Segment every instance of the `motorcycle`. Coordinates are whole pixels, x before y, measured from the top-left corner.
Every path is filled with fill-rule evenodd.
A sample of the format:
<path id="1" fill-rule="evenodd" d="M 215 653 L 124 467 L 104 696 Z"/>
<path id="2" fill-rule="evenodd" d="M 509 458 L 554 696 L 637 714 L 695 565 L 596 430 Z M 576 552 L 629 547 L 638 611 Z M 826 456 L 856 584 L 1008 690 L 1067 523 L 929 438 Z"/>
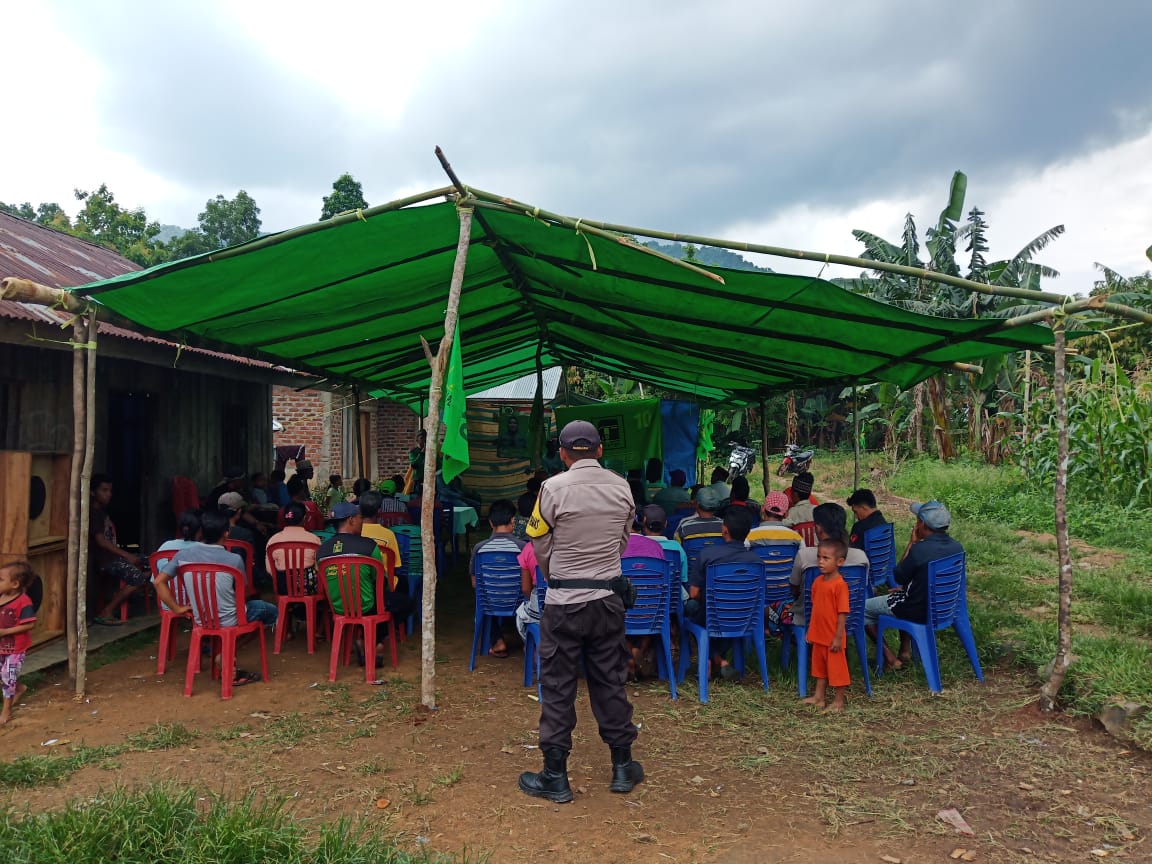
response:
<path id="1" fill-rule="evenodd" d="M 809 470 L 814 453 L 813 449 L 801 450 L 797 444 L 788 444 L 782 461 L 776 472 L 777 476 L 784 476 L 788 474 L 799 474 Z"/>
<path id="2" fill-rule="evenodd" d="M 729 473 L 728 482 L 730 483 L 738 477 L 750 475 L 755 463 L 755 451 L 751 448 L 738 444 L 734 444 L 729 454 Z"/>

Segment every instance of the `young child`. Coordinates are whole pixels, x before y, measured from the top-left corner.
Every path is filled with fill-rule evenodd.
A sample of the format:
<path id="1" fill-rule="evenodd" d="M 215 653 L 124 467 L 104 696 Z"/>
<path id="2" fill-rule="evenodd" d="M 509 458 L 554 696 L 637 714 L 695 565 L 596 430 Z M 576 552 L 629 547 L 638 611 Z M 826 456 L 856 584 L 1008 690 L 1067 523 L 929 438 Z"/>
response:
<path id="1" fill-rule="evenodd" d="M 341 476 L 337 474 L 332 474 L 329 478 L 329 490 L 327 494 L 327 510 L 330 512 L 335 505 L 346 501 L 346 495 L 343 488 L 343 482 Z"/>
<path id="2" fill-rule="evenodd" d="M 844 647 L 846 623 L 850 607 L 849 589 L 838 569 L 844 564 L 847 553 L 844 541 L 837 539 L 820 540 L 817 552 L 817 565 L 821 575 L 814 580 L 811 591 L 811 616 L 807 628 L 807 639 L 811 653 L 811 674 L 816 680 L 815 693 L 802 701 L 823 707 L 825 711 L 842 712 L 845 706 L 845 694 L 850 682 L 849 672 Z M 834 689 L 834 697 L 831 705 L 825 705 L 828 685 Z"/>
<path id="3" fill-rule="evenodd" d="M 11 719 L 12 708 L 15 698 L 26 691 L 26 687 L 18 683 L 18 678 L 28 650 L 31 646 L 30 632 L 35 625 L 36 615 L 33 603 L 25 591 L 36 577 L 27 561 L 19 560 L 0 567 L 0 683 L 3 695 L 3 706 L 0 712 L 0 725 L 8 723 Z"/>

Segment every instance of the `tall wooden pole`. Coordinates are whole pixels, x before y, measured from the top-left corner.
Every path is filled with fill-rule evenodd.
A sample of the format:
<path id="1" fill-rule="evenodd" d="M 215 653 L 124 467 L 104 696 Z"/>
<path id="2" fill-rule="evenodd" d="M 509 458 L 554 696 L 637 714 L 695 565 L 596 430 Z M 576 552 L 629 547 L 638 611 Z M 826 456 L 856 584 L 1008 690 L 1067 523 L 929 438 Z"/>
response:
<path id="1" fill-rule="evenodd" d="M 77 611 L 79 561 L 81 496 L 86 495 L 87 491 L 82 485 L 81 474 L 83 466 L 85 434 L 87 320 L 83 317 L 78 317 L 74 325 L 74 340 L 72 386 L 73 445 L 70 476 L 69 509 L 69 523 L 66 556 L 66 593 L 65 612 L 69 675 L 74 685 L 77 675 L 78 620 Z"/>
<path id="2" fill-rule="evenodd" d="M 460 299 L 470 241 L 473 210 L 461 207 L 459 211 L 460 227 L 458 244 L 445 315 L 445 331 L 432 365 L 425 429 L 427 433 L 421 512 L 421 537 L 424 565 L 422 605 L 421 702 L 429 710 L 436 709 L 435 676 L 435 600 L 437 576 L 436 568 L 437 554 L 433 520 L 439 516 L 435 511 L 436 468 L 440 445 L 440 408 L 444 377 L 456 330 Z"/>
<path id="3" fill-rule="evenodd" d="M 1027 451 L 1027 446 L 1029 442 L 1029 429 L 1031 401 L 1031 350 L 1025 350 L 1024 355 L 1023 417 L 1022 442 L 1021 452 L 1022 456 L 1021 464 L 1026 467 Z"/>
<path id="4" fill-rule="evenodd" d="M 87 600 L 89 559 L 87 538 L 89 534 L 90 518 L 90 482 L 93 471 L 96 412 L 95 388 L 96 377 L 98 330 L 95 307 L 91 307 L 88 313 L 86 351 L 85 399 L 83 420 L 84 424 L 84 449 L 81 473 L 80 506 L 80 519 L 77 536 L 78 548 L 76 614 L 77 648 L 74 694 L 77 701 L 83 698 L 86 686 L 86 659 L 88 638 L 87 625 Z"/>
<path id="5" fill-rule="evenodd" d="M 761 428 L 761 454 L 762 476 L 763 493 L 766 497 L 770 489 L 770 476 L 768 460 L 768 439 L 766 409 L 766 399 L 761 399 L 759 403 Z"/>
<path id="6" fill-rule="evenodd" d="M 1066 359 L 1065 316 L 1059 316 L 1053 320 L 1055 356 L 1054 391 L 1058 435 L 1057 440 L 1057 461 L 1054 493 L 1055 523 L 1059 569 L 1058 590 L 1059 601 L 1058 612 L 1057 650 L 1047 679 L 1041 688 L 1040 706 L 1045 712 L 1056 708 L 1058 694 L 1072 661 L 1071 642 L 1072 635 L 1071 602 L 1073 576 L 1067 515 L 1067 490 L 1069 459 L 1068 417 L 1066 391 Z"/>
<path id="7" fill-rule="evenodd" d="M 368 462 L 365 451 L 363 431 L 360 409 L 360 391 L 358 385 L 354 385 L 353 390 L 353 421 L 355 425 L 355 444 L 357 452 L 356 462 L 358 474 L 356 479 L 368 477 Z"/>
<path id="8" fill-rule="evenodd" d="M 859 489 L 861 480 L 861 456 L 860 435 L 859 404 L 858 385 L 853 384 L 853 440 L 854 462 L 854 479 L 853 490 Z"/>

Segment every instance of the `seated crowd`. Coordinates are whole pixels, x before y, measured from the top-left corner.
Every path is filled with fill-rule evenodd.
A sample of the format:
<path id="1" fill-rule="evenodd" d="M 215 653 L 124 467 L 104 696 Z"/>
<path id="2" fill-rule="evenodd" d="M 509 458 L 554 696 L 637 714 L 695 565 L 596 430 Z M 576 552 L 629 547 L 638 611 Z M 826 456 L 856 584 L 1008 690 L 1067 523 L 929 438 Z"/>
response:
<path id="1" fill-rule="evenodd" d="M 146 585 L 153 583 L 158 601 L 168 610 L 201 623 L 207 611 L 199 608 L 195 596 L 188 595 L 185 604 L 178 601 L 171 585 L 183 564 L 227 565 L 243 576 L 239 584 L 224 569 L 215 576 L 215 604 L 220 623 L 226 627 L 250 621 L 273 627 L 278 621 L 278 606 L 260 598 L 261 591 L 277 595 L 290 594 L 284 543 L 303 544 L 304 594 L 327 593 L 329 605 L 337 615 L 343 612 L 333 570 L 325 561 L 339 555 L 358 554 L 387 564 L 384 606 L 396 622 L 406 620 L 413 610 L 400 545 L 393 530 L 380 523 L 380 513 L 403 514 L 398 521 L 409 522 L 407 504 L 396 497 L 404 479 L 394 476 L 376 486 L 364 479 L 355 482 L 351 500 L 344 494 L 339 476 L 332 475 L 326 496 L 328 511 L 324 516 L 310 494 L 311 464 L 301 459 L 296 474 L 285 482 L 284 472 L 246 474 L 239 469 L 227 469 L 224 478 L 197 507 L 189 508 L 179 515 L 176 538 L 163 543 L 157 551 L 173 553 L 155 574 L 150 572 L 148 558 L 120 546 L 109 510 L 113 493 L 112 477 L 96 473 L 90 483 L 91 509 L 90 552 L 97 579 L 116 586 L 108 601 L 100 607 L 93 623 L 119 627 L 118 609 Z M 362 611 L 372 613 L 376 602 L 376 584 L 367 568 L 361 573 Z M 235 669 L 234 684 L 241 685 L 260 679 L 259 674 Z M 379 656 L 383 636 L 377 632 L 375 648 Z M 356 644 L 357 653 L 363 660 L 363 646 Z"/>
<path id="2" fill-rule="evenodd" d="M 847 589 L 839 573 L 841 567 L 870 566 L 865 551 L 865 532 L 887 524 L 872 491 L 858 488 L 847 498 L 854 520 L 849 528 L 847 508 L 835 502 L 820 503 L 812 493 L 814 478 L 808 471 L 797 475 L 788 490 L 769 492 L 762 503 L 750 499 L 747 477 L 735 477 L 729 485 L 725 469 L 716 468 L 709 484 L 687 487 L 685 471 L 671 470 L 668 484 L 643 504 L 636 484 L 632 487 L 637 506 L 634 528 L 622 557 L 662 557 L 680 562 L 673 581 L 680 585 L 684 619 L 699 625 L 706 624 L 708 567 L 724 563 L 762 564 L 753 547 L 788 542 L 797 544 L 790 575 L 793 602 L 775 602 L 766 609 L 765 632 L 779 637 L 787 625 L 807 626 L 818 687 L 812 700 L 823 704 L 829 691 L 833 694 L 829 710 L 842 710 L 847 679 L 842 618 L 847 612 Z M 930 562 L 964 550 L 948 533 L 950 514 L 938 500 L 911 507 L 918 521 L 894 575 L 896 587 L 868 600 L 864 611 L 868 634 L 875 641 L 878 615 L 887 614 L 921 624 L 927 617 L 927 573 Z M 516 630 L 523 641 L 527 624 L 540 621 L 539 576 L 533 544 L 523 536 L 520 521 L 531 512 L 540 489 L 540 478 L 535 476 L 518 502 L 499 500 L 488 509 L 492 536 L 475 547 L 468 572 L 476 585 L 476 553 L 486 550 L 505 550 L 515 553 L 521 569 L 522 602 L 515 616 Z M 725 680 L 739 677 L 725 640 L 710 640 L 711 675 Z M 630 676 L 638 677 L 652 666 L 651 637 L 631 639 Z M 887 668 L 901 669 L 911 660 L 909 635 L 901 632 L 899 651 L 881 645 Z M 813 584 L 813 621 L 806 620 L 803 598 L 805 572 L 815 568 L 821 574 Z M 491 623 L 490 656 L 508 657 L 508 645 L 499 621 Z M 686 554 L 685 545 L 705 537 L 713 541 L 694 555 Z M 798 529 L 810 528 L 815 544 L 807 544 Z"/>

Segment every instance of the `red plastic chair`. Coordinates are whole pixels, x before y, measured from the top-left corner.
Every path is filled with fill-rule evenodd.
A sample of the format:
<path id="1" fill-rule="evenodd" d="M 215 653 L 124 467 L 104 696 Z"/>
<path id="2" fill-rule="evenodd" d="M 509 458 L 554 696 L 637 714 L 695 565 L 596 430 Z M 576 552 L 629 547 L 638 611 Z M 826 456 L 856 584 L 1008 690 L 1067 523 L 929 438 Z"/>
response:
<path id="1" fill-rule="evenodd" d="M 384 602 L 387 595 L 387 581 L 390 568 L 374 558 L 358 555 L 337 555 L 322 559 L 318 564 L 332 608 L 334 628 L 331 644 L 329 682 L 335 681 L 339 656 L 345 633 L 345 628 L 349 628 L 347 642 L 343 646 L 343 665 L 350 665 L 354 627 L 361 627 L 364 636 L 365 680 L 369 682 L 376 680 L 375 636 L 378 624 L 392 622 L 392 616 L 385 608 Z M 373 611 L 367 613 L 363 607 L 361 592 L 361 570 L 364 566 L 372 569 L 375 586 L 375 600 Z M 395 622 L 388 627 L 393 669 L 398 667 Z M 329 582 L 326 572 L 333 567 L 337 569 L 335 587 Z M 338 595 L 342 612 L 337 612 L 333 601 Z M 390 551 L 383 550 L 387 560 L 391 560 Z"/>
<path id="2" fill-rule="evenodd" d="M 814 547 L 818 544 L 818 540 L 815 529 L 815 523 L 811 521 L 796 524 L 791 527 L 802 536 L 805 546 Z"/>
<path id="3" fill-rule="evenodd" d="M 391 528 L 397 525 L 412 524 L 411 520 L 407 512 L 391 511 L 385 511 L 379 513 L 377 517 L 378 524 L 385 527 Z"/>
<path id="4" fill-rule="evenodd" d="M 262 680 L 268 681 L 267 657 L 263 626 L 260 622 L 247 622 L 245 607 L 245 583 L 243 573 L 238 569 L 219 563 L 182 564 L 177 573 L 177 580 L 183 583 L 183 588 L 194 610 L 184 693 L 186 698 L 192 695 L 194 676 L 200 669 L 201 642 L 203 638 L 220 639 L 219 652 L 213 644 L 213 659 L 219 654 L 221 659 L 218 673 L 212 664 L 213 678 L 219 673 L 221 680 L 221 699 L 229 699 L 232 695 L 237 638 L 248 633 L 258 633 L 260 645 Z M 219 575 L 233 578 L 237 623 L 232 626 L 222 626 L 215 585 Z"/>
<path id="5" fill-rule="evenodd" d="M 281 541 L 267 546 L 266 563 L 269 573 L 275 573 L 273 554 L 275 550 L 280 550 L 283 555 L 286 590 L 284 594 L 277 593 L 278 616 L 274 640 L 274 654 L 280 654 L 289 616 L 286 611 L 291 604 L 299 604 L 305 607 L 308 648 L 308 654 L 315 654 L 316 624 L 317 610 L 326 597 L 321 593 L 309 594 L 305 591 L 306 576 L 305 553 L 309 550 L 315 551 L 318 547 L 314 544 L 297 541 Z"/>
<path id="6" fill-rule="evenodd" d="M 167 662 L 175 659 L 175 644 L 176 632 L 173 626 L 174 622 L 180 620 L 191 620 L 188 614 L 178 615 L 165 608 L 157 601 L 160 618 L 160 633 L 157 657 L 157 675 L 165 674 Z M 149 555 L 149 563 L 153 581 L 157 578 L 163 565 L 172 559 L 177 553 L 173 551 L 158 551 Z M 169 580 L 169 584 L 178 603 L 188 605 L 183 583 L 180 579 Z"/>
<path id="7" fill-rule="evenodd" d="M 151 614 L 152 590 L 150 585 L 145 585 L 142 589 L 145 615 Z M 126 622 L 129 618 L 129 603 L 131 598 L 127 598 L 121 603 L 119 608 L 120 622 Z M 127 583 L 121 579 L 118 584 L 121 588 L 125 587 Z"/>
<path id="8" fill-rule="evenodd" d="M 200 499 L 197 487 L 194 481 L 184 475 L 175 475 L 173 479 L 172 503 L 174 515 L 178 518 L 187 510 L 200 508 Z"/>
<path id="9" fill-rule="evenodd" d="M 250 587 L 254 585 L 253 573 L 254 571 L 254 560 L 255 550 L 253 544 L 247 541 L 228 539 L 224 539 L 223 544 L 224 548 L 228 551 L 239 555 L 245 561 L 245 585 Z"/>

